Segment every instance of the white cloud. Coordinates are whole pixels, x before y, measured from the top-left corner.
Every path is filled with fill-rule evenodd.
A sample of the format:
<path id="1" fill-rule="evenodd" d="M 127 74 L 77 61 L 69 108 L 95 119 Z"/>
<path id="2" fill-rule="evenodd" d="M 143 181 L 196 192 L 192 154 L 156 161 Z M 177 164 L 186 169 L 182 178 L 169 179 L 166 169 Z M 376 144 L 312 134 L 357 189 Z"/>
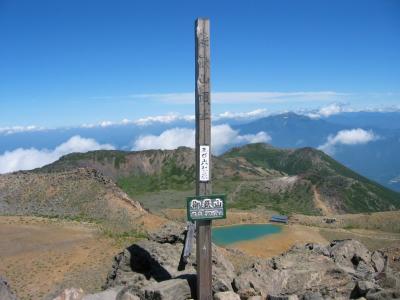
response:
<path id="1" fill-rule="evenodd" d="M 343 110 L 343 105 L 335 104 L 331 104 L 331 105 L 324 107 L 323 107 L 319 110 L 319 114 L 325 117 L 327 117 L 336 114 L 341 113 Z"/>
<path id="2" fill-rule="evenodd" d="M 34 148 L 27 149 L 19 148 L 12 151 L 6 151 L 4 154 L 0 155 L 0 173 L 6 173 L 21 170 L 28 170 L 44 166 L 55 161 L 64 155 L 75 152 L 84 152 L 103 149 L 106 150 L 111 150 L 115 148 L 111 145 L 107 144 L 99 144 L 93 139 L 83 138 L 79 136 L 74 136 L 64 143 L 52 150 L 44 149 L 39 150 Z"/>
<path id="3" fill-rule="evenodd" d="M 315 119 L 323 117 L 328 117 L 332 115 L 338 114 L 344 112 L 348 112 L 353 111 L 349 108 L 345 108 L 344 104 L 342 104 L 334 103 L 327 106 L 325 106 L 315 111 L 313 111 L 305 115 Z"/>
<path id="4" fill-rule="evenodd" d="M 155 116 L 150 116 L 138 119 L 134 121 L 131 121 L 131 123 L 141 126 L 145 126 L 150 125 L 156 123 L 170 123 L 178 121 L 186 121 L 191 122 L 195 121 L 195 115 L 181 115 L 172 113 L 170 114 Z M 244 119 L 251 120 L 263 117 L 267 115 L 267 110 L 263 108 L 247 112 L 232 112 L 228 111 L 213 116 L 213 120 L 234 119 Z"/>
<path id="5" fill-rule="evenodd" d="M 45 130 L 45 128 L 34 125 L 30 125 L 28 126 L 16 126 L 4 127 L 0 127 L 0 134 L 4 134 L 6 135 L 23 132 L 29 132 L 36 131 Z"/>
<path id="6" fill-rule="evenodd" d="M 250 120 L 259 118 L 264 117 L 268 115 L 267 109 L 262 108 L 264 109 L 257 109 L 252 111 L 246 112 L 232 112 L 228 111 L 223 113 L 221 113 L 214 117 L 215 120 L 226 119 L 245 119 Z"/>
<path id="7" fill-rule="evenodd" d="M 374 134 L 372 130 L 367 131 L 358 127 L 357 129 L 343 130 L 339 131 L 336 135 L 332 136 L 332 135 L 328 136 L 326 143 L 317 148 L 329 154 L 334 154 L 335 150 L 335 146 L 339 144 L 348 145 L 366 144 L 367 143 L 378 139 L 378 136 Z"/>
<path id="8" fill-rule="evenodd" d="M 146 126 L 151 125 L 155 123 L 165 123 L 163 124 L 171 123 L 177 121 L 195 121 L 195 115 L 181 115 L 173 113 L 168 114 L 155 116 L 150 116 L 141 118 L 134 120 L 130 120 L 125 118 L 120 121 L 102 121 L 96 124 L 90 123 L 85 123 L 79 126 L 83 128 L 107 127 L 111 126 L 132 125 L 130 124 L 141 126 Z"/>
<path id="9" fill-rule="evenodd" d="M 160 149 L 175 149 L 180 146 L 184 146 L 194 148 L 195 142 L 195 130 L 183 128 L 177 128 L 164 131 L 159 135 L 150 135 L 140 136 L 134 143 L 133 150 Z M 229 125 L 223 124 L 223 125 L 212 126 L 212 152 L 215 154 L 219 154 L 228 146 L 247 143 L 269 142 L 272 138 L 265 132 L 260 132 L 256 134 L 240 135 L 239 131 L 232 129 Z"/>
<path id="10" fill-rule="evenodd" d="M 219 103 L 281 103 L 303 102 L 326 101 L 337 101 L 339 96 L 340 97 L 348 94 L 333 92 L 335 91 L 311 91 L 307 92 L 301 91 L 295 92 L 216 92 L 212 93 L 212 103 Z M 183 104 L 189 104 L 194 103 L 194 93 L 166 93 L 164 94 L 136 94 L 130 95 L 131 98 L 138 99 L 143 99 L 153 101 L 159 101 L 168 103 Z"/>
<path id="11" fill-rule="evenodd" d="M 195 130 L 183 128 L 173 128 L 165 131 L 159 135 L 147 135 L 141 136 L 134 142 L 134 146 L 133 150 L 163 149 L 175 149 L 180 146 L 184 146 L 194 148 L 195 134 Z"/>
<path id="12" fill-rule="evenodd" d="M 120 121 L 115 122 L 111 121 L 103 121 L 99 123 L 95 124 L 86 123 L 81 125 L 80 127 L 86 128 L 103 127 L 123 125 L 127 125 L 132 124 L 140 126 L 148 126 L 157 123 L 166 124 L 175 122 L 179 121 L 194 122 L 195 120 L 195 115 L 182 115 L 175 113 L 170 113 L 165 115 L 149 116 L 145 117 L 134 120 L 130 120 L 125 118 Z M 246 112 L 229 112 L 229 111 L 213 116 L 213 120 L 232 119 L 246 119 L 251 120 L 255 119 L 260 118 L 267 115 L 267 109 L 257 109 L 252 111 Z"/>
<path id="13" fill-rule="evenodd" d="M 90 123 L 85 123 L 80 125 L 79 127 L 84 128 L 90 128 L 101 127 L 103 128 L 118 125 L 122 125 L 120 124 L 127 125 L 129 121 L 130 120 L 124 119 L 123 120 L 119 122 L 115 122 L 106 120 L 100 122 L 96 124 Z"/>
<path id="14" fill-rule="evenodd" d="M 102 127 L 108 127 L 116 124 L 110 121 L 102 121 L 99 125 Z"/>
<path id="15" fill-rule="evenodd" d="M 268 134 L 262 131 L 256 134 L 240 135 L 239 131 L 232 129 L 227 123 L 222 125 L 212 126 L 211 138 L 212 140 L 212 153 L 219 154 L 228 146 L 239 144 L 254 143 L 264 142 L 268 142 L 272 139 Z"/>
<path id="16" fill-rule="evenodd" d="M 144 126 L 149 125 L 155 123 L 171 123 L 177 121 L 194 121 L 196 116 L 192 115 L 182 115 L 184 116 L 177 114 L 165 114 L 167 115 L 151 116 L 150 116 L 138 119 L 132 122 L 137 125 Z"/>
<path id="17" fill-rule="evenodd" d="M 297 113 L 308 116 L 309 117 L 315 119 L 326 117 L 342 113 L 361 112 L 378 112 L 382 113 L 389 112 L 400 112 L 400 106 L 392 105 L 394 106 L 387 106 L 367 107 L 363 106 L 362 108 L 350 107 L 346 104 L 342 103 L 332 103 L 332 104 L 319 108 L 320 109 L 304 110 L 298 111 Z"/>

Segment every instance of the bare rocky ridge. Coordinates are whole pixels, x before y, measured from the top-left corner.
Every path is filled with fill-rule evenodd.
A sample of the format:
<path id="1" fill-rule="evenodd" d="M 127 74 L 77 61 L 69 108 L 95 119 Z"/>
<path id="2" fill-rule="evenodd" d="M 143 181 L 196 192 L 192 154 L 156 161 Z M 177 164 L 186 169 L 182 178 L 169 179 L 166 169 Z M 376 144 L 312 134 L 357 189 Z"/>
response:
<path id="1" fill-rule="evenodd" d="M 128 230 L 137 224 L 136 220 L 147 213 L 137 201 L 132 200 L 129 196 L 116 186 L 114 182 L 96 170 L 85 168 L 78 168 L 67 171 L 52 173 L 18 172 L 0 176 L 0 215 L 30 215 L 69 218 L 99 222 L 111 227 L 118 227 L 122 230 Z"/>

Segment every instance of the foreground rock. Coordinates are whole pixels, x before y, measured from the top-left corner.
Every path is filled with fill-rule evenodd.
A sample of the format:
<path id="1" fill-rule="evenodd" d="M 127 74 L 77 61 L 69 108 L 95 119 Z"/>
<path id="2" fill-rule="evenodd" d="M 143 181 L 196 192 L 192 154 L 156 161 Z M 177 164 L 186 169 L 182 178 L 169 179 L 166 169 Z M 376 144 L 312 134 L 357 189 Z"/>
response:
<path id="1" fill-rule="evenodd" d="M 60 295 L 53 299 L 54 300 L 115 300 L 118 298 L 118 294 L 121 290 L 121 288 L 117 288 L 109 289 L 99 293 L 85 295 L 84 291 L 80 288 L 79 289 L 73 288 L 68 288 L 63 291 Z M 139 300 L 139 298 L 129 298 L 125 297 L 125 299 L 118 299 L 121 300 Z"/>
<path id="2" fill-rule="evenodd" d="M 17 298 L 13 292 L 12 292 L 8 283 L 4 277 L 0 276 L 0 300 L 16 300 Z"/>
<path id="3" fill-rule="evenodd" d="M 62 293 L 52 300 L 82 300 L 84 296 L 84 293 L 82 289 L 70 288 L 68 288 L 61 292 Z"/>
<path id="4" fill-rule="evenodd" d="M 150 235 L 149 239 L 140 241 L 125 250 L 116 257 L 112 269 L 107 278 L 106 288 L 117 286 L 128 286 L 131 293 L 135 293 L 144 299 L 153 299 L 151 295 L 155 295 L 148 290 L 154 287 L 165 281 L 170 282 L 165 286 L 161 285 L 160 289 L 165 289 L 169 288 L 170 284 L 179 282 L 179 289 L 188 290 L 193 298 L 196 294 L 196 266 L 194 254 L 189 259 L 186 265 L 183 264 L 181 258 L 185 236 L 185 227 L 174 224 L 169 224 L 156 234 Z M 223 254 L 223 250 L 216 246 L 213 246 L 212 256 L 213 270 L 213 292 L 232 291 L 232 282 L 236 275 L 232 264 L 227 260 Z M 156 299 L 176 299 L 176 297 L 170 298 L 166 296 Z M 186 288 L 183 287 L 183 282 L 186 282 Z M 194 245 L 193 254 L 197 250 Z"/>
<path id="5" fill-rule="evenodd" d="M 228 291 L 224 292 L 218 292 L 214 294 L 214 300 L 240 300 L 240 299 L 239 295 L 231 291 Z"/>
<path id="6" fill-rule="evenodd" d="M 367 299 L 395 299 L 400 286 L 398 274 L 394 274 L 387 265 L 387 259 L 379 251 L 371 252 L 358 241 L 350 240 L 336 241 L 327 246 L 310 244 L 295 247 L 278 257 L 268 260 L 255 263 L 252 267 L 235 278 L 233 283 L 235 291 L 244 299 L 258 295 L 272 299 L 355 299 L 363 297 Z"/>
<path id="7" fill-rule="evenodd" d="M 225 257 L 226 251 L 214 245 L 212 254 L 213 272 L 213 294 L 215 300 L 267 300 L 298 300 L 359 299 L 393 299 L 400 298 L 400 279 L 399 272 L 393 272 L 388 264 L 387 256 L 379 251 L 370 252 L 364 245 L 354 240 L 333 241 L 327 246 L 312 244 L 296 246 L 287 252 L 268 260 L 254 259 L 254 264 L 237 274 L 232 265 Z M 182 264 L 181 257 L 185 235 L 183 226 L 170 224 L 158 233 L 133 245 L 117 255 L 105 285 L 106 291 L 98 294 L 89 295 L 93 298 L 82 298 L 89 300 L 145 300 L 149 299 L 168 300 L 182 300 L 196 297 L 196 279 L 194 255 L 190 258 L 186 265 Z"/>

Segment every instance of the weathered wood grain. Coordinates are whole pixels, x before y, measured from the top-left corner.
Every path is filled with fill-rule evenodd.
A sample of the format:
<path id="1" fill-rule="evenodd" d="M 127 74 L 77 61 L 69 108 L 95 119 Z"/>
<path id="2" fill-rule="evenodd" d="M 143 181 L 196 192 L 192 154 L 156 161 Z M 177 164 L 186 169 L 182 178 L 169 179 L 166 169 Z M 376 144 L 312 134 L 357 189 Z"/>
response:
<path id="1" fill-rule="evenodd" d="M 211 100 L 210 95 L 210 23 L 208 19 L 197 19 L 195 23 L 195 67 L 196 71 L 195 80 L 196 124 L 196 195 L 208 195 L 212 194 L 211 173 L 212 168 L 211 161 L 211 156 L 209 167 L 210 173 L 208 182 L 200 182 L 199 177 L 200 164 L 199 145 L 209 145 L 211 150 L 211 113 L 210 104 Z M 212 275 L 211 252 L 211 221 L 208 220 L 196 221 L 196 227 L 197 233 L 196 238 L 197 248 L 196 246 L 197 269 L 197 298 L 203 300 L 212 300 Z"/>

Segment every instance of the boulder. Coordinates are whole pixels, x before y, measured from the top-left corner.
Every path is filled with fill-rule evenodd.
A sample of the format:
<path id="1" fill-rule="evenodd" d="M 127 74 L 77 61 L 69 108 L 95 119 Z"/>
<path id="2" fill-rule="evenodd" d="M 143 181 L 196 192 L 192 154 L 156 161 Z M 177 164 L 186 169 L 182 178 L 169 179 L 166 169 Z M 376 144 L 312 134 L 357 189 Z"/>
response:
<path id="1" fill-rule="evenodd" d="M 227 299 L 234 298 L 259 300 L 264 299 L 284 300 L 297 299 L 312 300 L 361 298 L 388 297 L 396 294 L 399 287 L 400 278 L 393 274 L 387 265 L 384 254 L 379 251 L 370 252 L 364 245 L 357 241 L 351 240 L 337 240 L 326 246 L 315 244 L 297 245 L 285 253 L 268 260 L 254 259 L 254 263 L 249 267 L 245 266 L 237 276 L 231 263 L 225 257 L 226 250 L 213 245 L 212 256 L 212 290 L 214 294 L 214 299 Z M 106 289 L 117 285 L 126 287 L 118 294 L 118 300 L 123 297 L 146 299 L 172 299 L 186 297 L 194 297 L 196 293 L 196 264 L 194 255 L 188 258 L 187 262 L 183 265 L 181 258 L 184 242 L 184 229 L 180 226 L 172 223 L 166 226 L 159 232 L 150 234 L 148 239 L 142 240 L 129 247 L 115 257 L 112 269 L 107 278 Z"/>
<path id="2" fill-rule="evenodd" d="M 54 300 L 83 300 L 84 294 L 83 290 L 79 288 L 80 289 L 72 288 L 68 288 L 61 292 L 62 293 L 53 299 Z M 0 299 L 4 299 L 2 298 L 0 298 Z"/>
<path id="3" fill-rule="evenodd" d="M 187 280 L 181 279 L 171 279 L 165 281 L 154 283 L 144 288 L 144 298 L 154 300 L 185 300 L 191 298 L 191 289 L 189 284 Z"/>
<path id="4" fill-rule="evenodd" d="M 303 295 L 302 300 L 324 300 L 320 292 L 307 292 Z"/>
<path id="5" fill-rule="evenodd" d="M 117 297 L 117 300 L 140 300 L 140 298 L 136 295 L 128 291 L 124 293 L 121 296 Z"/>
<path id="6" fill-rule="evenodd" d="M 330 256 L 334 259 L 336 263 L 350 266 L 354 266 L 354 259 L 358 260 L 362 260 L 366 262 L 370 262 L 371 255 L 370 251 L 361 243 L 356 240 L 347 239 L 349 240 L 337 240 L 333 241 L 330 245 Z"/>
<path id="7" fill-rule="evenodd" d="M 231 291 L 227 291 L 223 292 L 218 292 L 214 294 L 214 300 L 240 300 L 240 299 L 239 295 Z"/>
<path id="8" fill-rule="evenodd" d="M 234 279 L 233 286 L 235 292 L 239 294 L 242 299 L 248 299 L 255 296 L 265 297 L 266 295 L 271 299 L 285 299 L 293 294 L 300 299 L 344 299 L 365 297 L 383 289 L 397 291 L 400 286 L 400 279 L 386 265 L 384 253 L 378 251 L 370 252 L 363 244 L 354 240 L 337 240 L 326 246 L 314 244 L 298 245 L 281 255 L 265 261 L 258 261 Z"/>
<path id="9" fill-rule="evenodd" d="M 251 296 L 253 297 L 249 297 L 248 300 L 265 300 L 266 298 L 262 296 Z"/>
<path id="10" fill-rule="evenodd" d="M 152 240 L 162 244 L 165 243 L 173 244 L 178 243 L 184 243 L 185 237 L 185 226 L 182 224 L 170 222 L 166 224 L 158 230 L 149 234 L 150 241 L 151 240 Z"/>
<path id="11" fill-rule="evenodd" d="M 86 295 L 81 299 L 84 300 L 116 300 L 120 289 L 116 288 L 112 288 L 114 289 L 109 289 L 102 292 L 97 293 L 93 294 Z"/>
<path id="12" fill-rule="evenodd" d="M 234 281 L 234 290 L 243 298 L 256 295 L 302 295 L 311 290 L 315 290 L 324 289 L 327 296 L 335 297 L 339 294 L 348 296 L 353 289 L 355 284 L 352 280 L 351 276 L 335 264 L 330 257 L 326 256 L 306 247 L 301 248 L 295 247 L 286 253 L 280 256 L 276 257 L 265 263 L 257 263 L 249 270 L 236 277 Z"/>
<path id="13" fill-rule="evenodd" d="M 126 249 L 115 257 L 112 268 L 107 277 L 107 281 L 104 287 L 109 288 L 115 286 L 129 286 L 133 293 L 137 293 L 142 290 L 147 286 L 168 280 L 179 278 L 191 278 L 189 282 L 195 282 L 196 270 L 196 263 L 194 254 L 188 258 L 187 263 L 183 264 L 181 258 L 184 245 L 185 229 L 181 226 L 174 223 L 169 223 L 160 230 L 160 231 L 150 234 L 148 239 L 141 240 Z M 212 268 L 213 272 L 212 276 L 213 280 L 212 284 L 213 292 L 227 291 L 232 290 L 232 281 L 236 275 L 232 264 L 226 259 L 222 249 L 213 244 L 212 253 Z M 195 284 L 191 284 L 193 294 L 195 291 Z M 193 248 L 193 253 L 195 253 L 195 244 Z"/>
<path id="14" fill-rule="evenodd" d="M 385 262 L 387 259 L 382 252 L 378 251 L 374 251 L 371 256 L 371 260 L 374 268 L 376 272 L 380 272 L 384 271 L 385 263 Z"/>
<path id="15" fill-rule="evenodd" d="M 267 298 L 267 300 L 298 300 L 298 296 L 296 295 L 287 295 L 277 296 L 269 295 Z"/>
<path id="16" fill-rule="evenodd" d="M 386 273 L 380 274 L 376 279 L 377 284 L 382 288 L 393 289 L 399 289 L 400 291 L 400 280 L 399 276 L 391 272 L 390 268 Z"/>
<path id="17" fill-rule="evenodd" d="M 400 292 L 399 290 L 387 289 L 389 290 L 384 290 L 372 292 L 367 293 L 366 297 L 364 297 L 368 300 L 377 300 L 396 299 L 400 299 Z"/>
<path id="18" fill-rule="evenodd" d="M 363 297 L 365 297 L 369 291 L 376 291 L 377 287 L 375 283 L 370 281 L 367 281 L 361 280 L 357 282 L 355 287 L 350 296 L 353 299 L 357 299 Z"/>
<path id="19" fill-rule="evenodd" d="M 3 300 L 15 300 L 17 299 L 16 295 L 12 292 L 10 287 L 6 279 L 0 276 L 0 299 Z"/>

